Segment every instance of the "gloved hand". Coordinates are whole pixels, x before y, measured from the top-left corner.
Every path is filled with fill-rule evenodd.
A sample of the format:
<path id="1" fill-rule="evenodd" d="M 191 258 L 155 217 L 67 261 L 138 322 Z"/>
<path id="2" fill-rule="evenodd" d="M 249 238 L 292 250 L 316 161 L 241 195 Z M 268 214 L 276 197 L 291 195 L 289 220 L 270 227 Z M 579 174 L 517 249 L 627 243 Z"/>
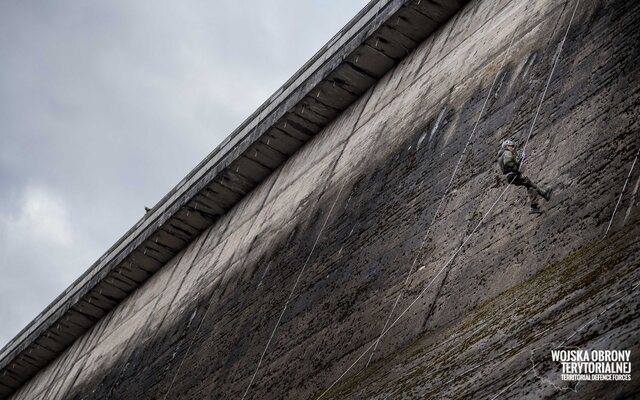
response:
<path id="1" fill-rule="evenodd" d="M 524 160 L 526 158 L 526 154 L 524 149 L 523 149 L 521 150 L 520 150 L 518 154 L 518 158 L 520 162 Z"/>

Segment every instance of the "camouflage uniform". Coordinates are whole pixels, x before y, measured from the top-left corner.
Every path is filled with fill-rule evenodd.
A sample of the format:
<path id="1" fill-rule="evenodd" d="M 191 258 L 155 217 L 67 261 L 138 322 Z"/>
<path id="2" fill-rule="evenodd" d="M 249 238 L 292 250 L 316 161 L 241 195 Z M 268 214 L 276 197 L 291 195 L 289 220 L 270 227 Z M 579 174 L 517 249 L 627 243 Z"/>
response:
<path id="1" fill-rule="evenodd" d="M 538 209 L 538 202 L 539 196 L 547 197 L 547 194 L 536 186 L 530 179 L 522 175 L 519 170 L 520 166 L 520 161 L 515 153 L 505 149 L 501 149 L 498 154 L 498 164 L 500 169 L 505 176 L 507 183 L 508 183 L 518 186 L 523 186 L 527 188 L 528 195 L 532 209 Z"/>

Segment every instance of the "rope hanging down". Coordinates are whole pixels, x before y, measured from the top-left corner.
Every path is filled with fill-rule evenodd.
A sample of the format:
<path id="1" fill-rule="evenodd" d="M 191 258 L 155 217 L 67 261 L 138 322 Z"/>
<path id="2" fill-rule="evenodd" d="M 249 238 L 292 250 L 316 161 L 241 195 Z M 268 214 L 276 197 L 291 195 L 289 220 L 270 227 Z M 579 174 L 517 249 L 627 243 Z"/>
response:
<path id="1" fill-rule="evenodd" d="M 634 293 L 635 289 L 640 286 L 640 282 L 633 285 L 628 293 L 619 297 L 615 300 L 606 305 L 606 307 L 593 318 L 576 330 L 558 345 L 555 346 L 554 349 L 559 349 L 572 338 L 592 323 L 598 319 L 612 307 L 619 302 Z M 621 193 L 613 213 L 606 232 L 602 240 L 605 239 L 610 227 L 621 199 L 625 191 L 629 178 L 630 177 L 640 153 L 640 148 L 639 148 L 626 179 Z M 535 365 L 521 373 L 517 379 L 503 389 L 490 400 L 494 400 L 501 396 L 505 392 L 516 383 L 526 376 L 530 372 L 535 371 Z M 623 291 L 620 291 L 613 296 L 615 296 L 621 293 Z"/>
<path id="2" fill-rule="evenodd" d="M 480 121 L 483 115 L 489 99 L 490 98 L 501 71 L 505 63 L 516 35 L 514 32 L 497 73 L 494 78 L 474 125 L 455 167 L 451 177 L 446 187 L 443 195 L 434 214 L 426 232 L 419 247 L 423 247 L 428 237 L 432 227 L 436 220 L 452 185 L 462 161 L 475 134 Z M 382 332 L 384 332 L 388 325 L 400 299 L 403 295 L 419 256 L 418 253 L 413 261 L 408 274 L 388 316 L 380 335 L 376 341 L 368 360 L 366 366 L 370 364 L 379 343 L 382 337 Z"/>
<path id="3" fill-rule="evenodd" d="M 438 272 L 415 298 L 386 329 L 381 334 L 379 339 L 367 347 L 363 353 L 319 396 L 315 400 L 321 399 L 326 394 L 362 359 L 367 352 L 373 348 L 380 339 L 394 327 L 397 323 L 415 304 L 420 299 L 435 280 L 449 265 L 476 232 L 478 228 L 482 225 L 495 206 L 511 186 L 510 182 L 505 189 L 500 194 L 472 231 Z M 527 145 L 534 128 L 554 72 L 563 49 L 563 47 L 580 1 L 578 0 L 576 4 L 564 35 L 561 41 L 559 49 L 556 54 L 555 59 L 546 84 L 531 125 L 524 147 Z"/>
<path id="4" fill-rule="evenodd" d="M 621 192 L 615 207 L 607 228 L 605 233 L 602 239 L 606 238 L 607 235 L 610 229 L 616 213 L 626 189 L 628 183 L 631 176 L 639 155 L 640 155 L 640 147 L 639 147 L 634 160 L 625 181 Z"/>
<path id="5" fill-rule="evenodd" d="M 311 250 L 304 263 L 290 292 L 286 302 L 274 327 L 267 343 L 262 353 L 258 363 L 250 381 L 241 399 L 242 400 L 246 397 L 256 377 L 267 351 L 283 317 L 289 304 L 293 297 L 296 288 L 314 252 L 320 238 L 344 187 L 345 182 L 344 181 L 330 208 L 321 228 L 315 240 Z"/>

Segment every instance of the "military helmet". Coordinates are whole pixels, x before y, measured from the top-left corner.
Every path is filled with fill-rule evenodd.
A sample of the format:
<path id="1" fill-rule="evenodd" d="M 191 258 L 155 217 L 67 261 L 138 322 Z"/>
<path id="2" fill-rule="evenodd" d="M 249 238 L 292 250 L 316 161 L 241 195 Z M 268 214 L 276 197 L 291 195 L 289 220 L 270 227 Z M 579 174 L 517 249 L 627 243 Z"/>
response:
<path id="1" fill-rule="evenodd" d="M 502 142 L 501 148 L 504 149 L 508 146 L 515 146 L 515 143 L 511 140 L 507 139 Z"/>

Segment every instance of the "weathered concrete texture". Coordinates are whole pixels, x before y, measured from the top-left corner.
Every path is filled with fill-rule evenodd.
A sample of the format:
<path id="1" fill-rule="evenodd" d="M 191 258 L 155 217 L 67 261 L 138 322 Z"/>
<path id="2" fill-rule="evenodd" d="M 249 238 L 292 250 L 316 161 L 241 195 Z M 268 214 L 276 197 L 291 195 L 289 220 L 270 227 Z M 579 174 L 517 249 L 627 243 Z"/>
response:
<path id="1" fill-rule="evenodd" d="M 640 393 L 637 382 L 592 382 L 586 383 L 564 382 L 560 379 L 561 365 L 550 358 L 550 351 L 557 348 L 610 349 L 638 349 L 640 298 L 633 288 L 640 280 L 640 240 L 640 223 L 637 222 L 603 241 L 593 242 L 561 261 L 553 264 L 500 295 L 478 306 L 463 318 L 423 336 L 339 383 L 324 397 L 339 399 L 388 398 L 437 398 L 474 399 L 494 397 L 504 390 L 500 398 L 561 398 L 565 399 L 582 398 L 610 399 L 615 398 L 634 398 Z M 640 362 L 640 355 L 631 351 L 632 366 Z"/>
<path id="2" fill-rule="evenodd" d="M 0 398 L 12 393 L 50 362 L 55 359 L 90 328 L 128 296 L 275 171 L 295 152 L 358 99 L 403 58 L 460 9 L 469 0 L 372 0 L 280 88 L 201 162 L 74 282 L 6 345 L 0 349 Z"/>
<path id="3" fill-rule="evenodd" d="M 351 366 L 355 365 L 326 397 L 340 398 L 492 398 L 520 376 L 520 380 L 501 394 L 506 398 L 633 396 L 640 388 L 639 381 L 579 384 L 577 393 L 558 386 L 544 346 L 570 338 L 569 345 L 638 351 L 637 295 L 607 308 L 637 280 L 640 165 L 632 173 L 606 242 L 601 241 L 639 145 L 640 62 L 640 2 L 581 0 L 532 135 L 525 172 L 535 181 L 555 186 L 554 196 L 540 216 L 528 215 L 524 189 L 512 188 L 490 209 L 505 187 L 494 167 L 498 143 L 507 136 L 525 139 L 575 3 L 546 0 L 519 1 L 485 0 L 472 3 L 388 74 L 264 182 L 16 394 L 15 399 L 158 399 L 243 398 L 264 351 L 264 357 L 246 398 L 275 399 L 317 398 Z M 427 238 L 423 239 L 488 94 L 490 99 L 444 204 Z M 403 293 L 392 318 L 408 310 L 380 341 L 369 367 L 364 368 L 370 354 L 365 352 L 379 336 L 399 293 Z M 572 337 L 571 333 L 597 315 L 596 321 Z M 451 264 L 445 264 L 464 241 L 465 245 Z M 416 268 L 405 287 L 406 276 L 416 259 Z M 497 73 L 496 87 L 488 92 Z"/>

